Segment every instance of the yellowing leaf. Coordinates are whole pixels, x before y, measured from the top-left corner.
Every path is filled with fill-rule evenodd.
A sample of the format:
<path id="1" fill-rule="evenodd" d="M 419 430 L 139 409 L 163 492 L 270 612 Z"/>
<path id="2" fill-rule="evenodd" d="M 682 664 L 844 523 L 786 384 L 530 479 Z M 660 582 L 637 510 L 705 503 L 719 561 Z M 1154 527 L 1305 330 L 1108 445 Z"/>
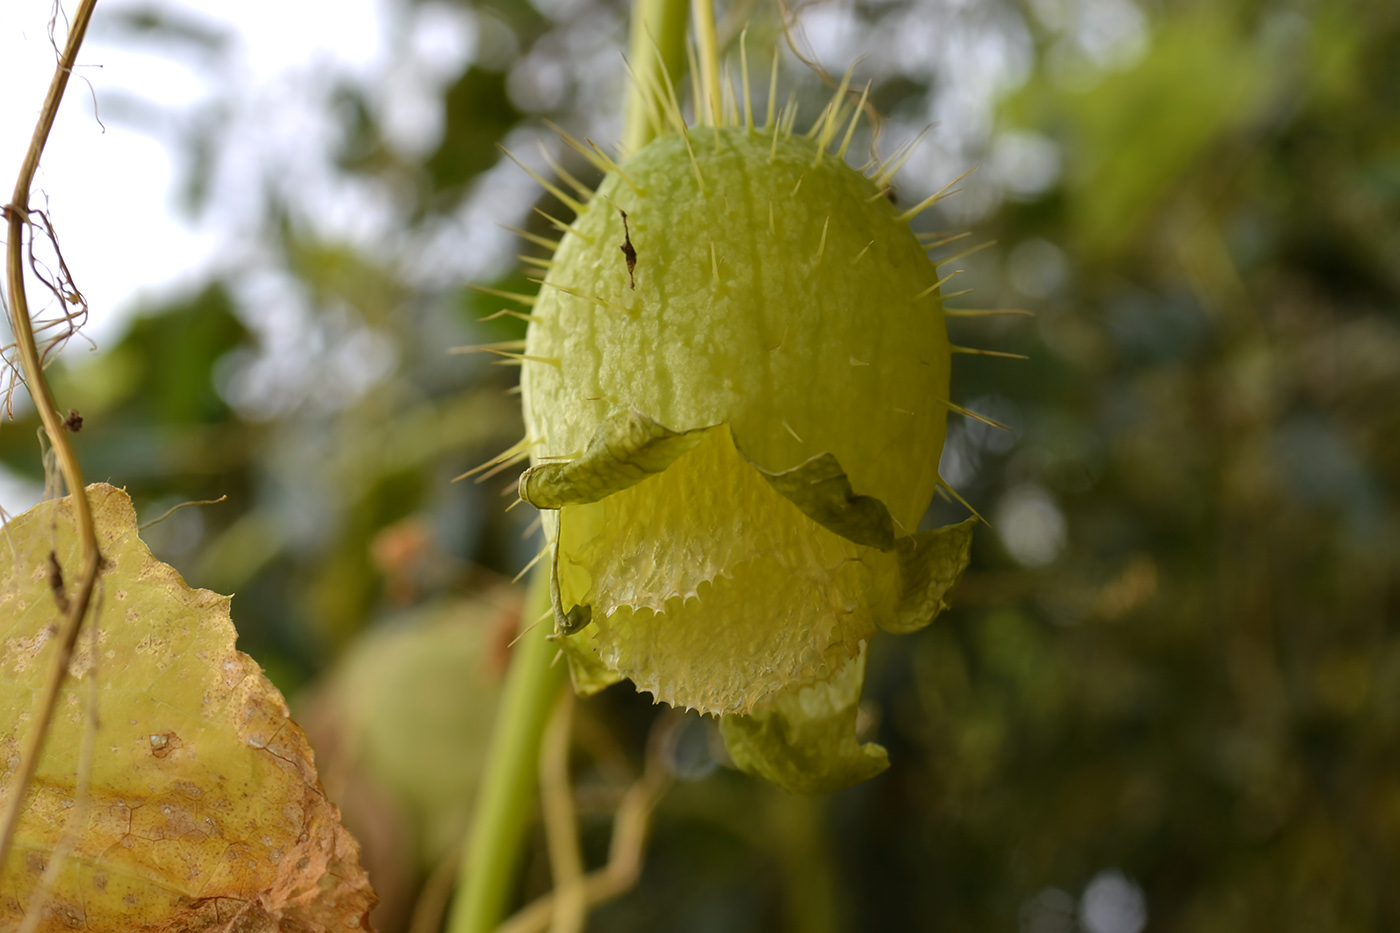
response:
<path id="1" fill-rule="evenodd" d="M 88 622 L 79 642 L 8 860 L 0 869 L 0 929 L 16 929 L 30 910 L 40 911 L 38 931 L 276 931 L 369 930 L 368 912 L 374 901 L 354 843 L 320 788 L 305 736 L 289 718 L 282 698 L 251 659 L 236 650 L 227 597 L 189 587 L 172 568 L 155 560 L 137 536 L 136 517 L 126 494 L 108 485 L 88 487 L 104 566 Z M 51 554 L 71 581 L 80 562 L 71 499 L 42 504 L 8 524 L 0 542 L 0 757 L 7 794 L 53 647 L 47 645 L 60 619 L 50 574 Z M 87 700 L 93 678 L 97 685 L 97 718 L 88 796 L 78 794 L 80 756 L 91 722 Z M 51 860 L 58 863 L 51 887 L 44 878 Z"/>

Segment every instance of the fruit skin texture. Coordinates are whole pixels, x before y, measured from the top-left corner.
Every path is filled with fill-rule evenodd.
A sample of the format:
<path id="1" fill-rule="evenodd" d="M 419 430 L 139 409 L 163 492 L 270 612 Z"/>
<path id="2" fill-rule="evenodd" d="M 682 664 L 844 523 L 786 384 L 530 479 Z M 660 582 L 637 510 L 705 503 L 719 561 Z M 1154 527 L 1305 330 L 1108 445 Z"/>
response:
<path id="1" fill-rule="evenodd" d="M 934 491 L 944 436 L 950 372 L 948 340 L 937 295 L 914 300 L 938 278 L 917 239 L 871 182 L 829 154 L 815 166 L 816 143 L 802 138 L 776 140 L 737 127 L 692 134 L 693 166 L 680 133 L 659 137 L 622 167 L 644 196 L 611 173 L 563 241 L 534 311 L 525 353 L 559 360 L 559 366 L 528 364 L 522 378 L 528 432 L 544 455 L 578 454 L 606 414 L 633 407 L 675 431 L 727 422 L 744 456 L 768 471 L 785 471 L 822 452 L 835 454 L 857 491 L 880 498 L 903 529 L 915 529 Z M 637 257 L 635 289 L 629 288 L 620 211 L 625 209 Z"/>
<path id="2" fill-rule="evenodd" d="M 930 621 L 966 562 L 970 525 L 915 533 L 936 485 L 946 422 L 950 354 L 933 266 L 913 233 L 872 183 L 809 140 L 731 127 L 660 136 L 608 176 L 563 238 L 531 316 L 521 385 L 534 466 L 521 477 L 521 497 L 544 509 L 554 565 L 556 619 L 578 688 L 587 693 L 625 677 L 660 700 L 750 724 L 729 743 L 740 766 L 802 792 L 823 792 L 870 776 L 885 760 L 877 746 L 826 742 L 833 730 L 853 734 L 865 645 L 877 626 L 907 632 Z"/>

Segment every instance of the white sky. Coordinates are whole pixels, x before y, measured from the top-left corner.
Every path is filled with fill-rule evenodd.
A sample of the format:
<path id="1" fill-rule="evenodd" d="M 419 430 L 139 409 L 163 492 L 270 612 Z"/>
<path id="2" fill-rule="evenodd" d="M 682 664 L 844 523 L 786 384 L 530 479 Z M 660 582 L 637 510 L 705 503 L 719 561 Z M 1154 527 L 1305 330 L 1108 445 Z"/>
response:
<path id="1" fill-rule="evenodd" d="M 104 99 L 126 94 L 175 111 L 187 111 L 210 98 L 218 81 L 237 80 L 251 89 L 271 87 L 314 65 L 355 71 L 372 68 L 382 53 L 383 34 L 375 0 L 276 0 L 213 0 L 209 2 L 102 0 L 36 179 L 33 204 L 43 207 L 45 196 L 69 266 L 90 304 L 92 315 L 88 333 L 101 344 L 140 296 L 168 291 L 172 284 L 195 281 L 213 260 L 220 240 L 213 230 L 196 228 L 174 211 L 172 201 L 179 171 L 165 142 L 109 116 L 104 130 L 92 116 L 95 95 L 100 115 Z M 48 0 L 5 0 L 0 10 L 0 186 L 8 197 L 54 66 L 55 55 L 47 33 L 51 6 Z M 120 46 L 104 40 L 101 18 L 119 10 L 154 7 L 181 11 L 185 17 L 227 27 L 233 37 L 234 74 L 210 76 L 186 55 L 184 63 L 151 44 L 149 53 L 128 38 Z"/>
<path id="2" fill-rule="evenodd" d="M 216 208 L 200 225 L 181 214 L 175 201 L 181 174 L 172 140 L 133 127 L 111 112 L 113 101 L 136 99 L 178 118 L 235 85 L 245 99 L 280 99 L 310 72 L 365 74 L 381 67 L 386 52 L 380 0 L 101 0 L 35 180 L 30 204 L 49 211 L 68 265 L 92 312 L 84 333 L 102 347 L 114 340 L 124 320 L 145 300 L 156 300 L 204 280 L 230 242 L 230 218 Z M 7 201 L 57 59 L 47 31 L 53 8 L 49 0 L 3 0 L 0 6 L 0 190 Z M 188 55 L 171 55 L 169 48 L 126 37 L 112 38 L 102 19 L 125 9 L 161 9 L 226 30 L 230 36 L 229 65 L 216 70 Z M 37 502 L 42 491 L 0 474 L 0 504 L 13 515 Z M 43 291 L 30 287 L 31 305 L 42 307 Z M 105 130 L 93 116 L 94 97 L 101 115 L 106 101 Z M 75 340 L 67 352 L 85 352 L 87 345 Z M 61 24 L 56 38 L 61 47 L 66 33 Z"/>

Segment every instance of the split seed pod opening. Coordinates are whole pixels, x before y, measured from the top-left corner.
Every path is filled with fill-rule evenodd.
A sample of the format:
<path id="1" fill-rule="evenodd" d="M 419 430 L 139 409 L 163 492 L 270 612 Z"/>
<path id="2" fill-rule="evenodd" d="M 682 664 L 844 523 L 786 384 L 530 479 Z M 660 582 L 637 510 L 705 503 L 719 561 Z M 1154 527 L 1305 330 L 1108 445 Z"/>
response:
<path id="1" fill-rule="evenodd" d="M 878 628 L 910 632 L 931 621 L 968 559 L 972 522 L 922 533 L 916 529 L 936 489 L 949 399 L 950 353 L 934 264 L 881 187 L 829 152 L 837 105 L 810 139 L 784 129 L 731 126 L 663 134 L 608 174 L 563 237 L 532 311 L 521 388 L 534 465 L 520 478 L 520 497 L 546 511 L 556 623 L 578 689 L 587 694 L 625 677 L 663 702 L 719 715 L 730 752 L 739 766 L 798 791 L 825 792 L 871 776 L 887 765 L 883 748 L 856 743 L 854 723 L 864 668 L 864 646 Z"/>

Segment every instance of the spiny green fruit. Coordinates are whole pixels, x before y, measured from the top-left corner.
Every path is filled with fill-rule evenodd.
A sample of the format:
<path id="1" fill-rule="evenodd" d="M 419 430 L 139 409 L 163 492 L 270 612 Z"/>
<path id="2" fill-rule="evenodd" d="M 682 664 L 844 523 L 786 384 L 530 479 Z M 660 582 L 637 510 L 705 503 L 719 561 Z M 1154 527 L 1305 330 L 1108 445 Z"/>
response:
<path id="1" fill-rule="evenodd" d="M 948 409 L 950 353 L 934 264 L 882 187 L 827 151 L 836 105 L 814 139 L 737 125 L 663 134 L 610 172 L 564 235 L 533 307 L 523 358 L 522 390 L 532 465 L 520 479 L 520 497 L 546 511 L 557 625 L 579 688 L 587 693 L 625 677 L 661 701 L 725 717 L 726 737 L 740 765 L 800 791 L 830 790 L 883 769 L 884 750 L 854 742 L 854 716 L 864 669 L 862 648 L 878 626 L 901 633 L 928 624 L 966 563 L 971 523 L 931 532 L 916 531 L 935 489 Z M 847 736 L 844 745 L 824 739 L 833 729 Z"/>

